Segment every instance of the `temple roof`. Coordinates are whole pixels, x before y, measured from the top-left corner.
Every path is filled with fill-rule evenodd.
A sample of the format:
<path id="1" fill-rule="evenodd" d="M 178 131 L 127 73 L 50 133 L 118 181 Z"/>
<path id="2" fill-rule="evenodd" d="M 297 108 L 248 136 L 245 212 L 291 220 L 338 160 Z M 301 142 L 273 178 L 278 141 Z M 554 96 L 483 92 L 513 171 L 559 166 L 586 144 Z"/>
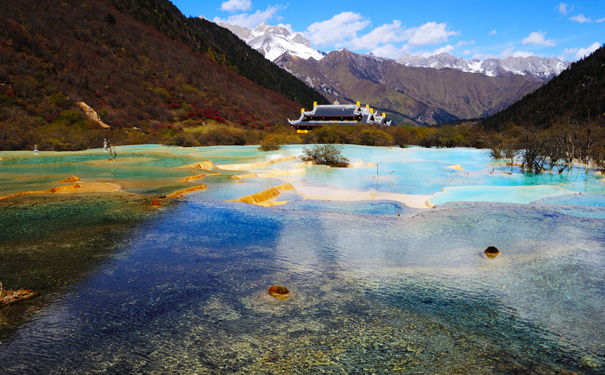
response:
<path id="1" fill-rule="evenodd" d="M 359 112 L 356 113 L 357 106 L 353 105 L 319 105 L 321 106 L 316 106 L 312 112 L 307 112 L 304 114 L 308 116 L 319 117 L 333 117 L 354 116 L 360 114 Z"/>
<path id="2" fill-rule="evenodd" d="M 298 129 L 316 127 L 324 125 L 345 124 L 349 124 L 356 123 L 390 125 L 390 121 L 386 121 L 385 114 L 380 115 L 367 105 L 363 108 L 358 101 L 356 105 L 348 104 L 341 105 L 337 101 L 332 105 L 318 105 L 315 102 L 312 111 L 301 110 L 301 115 L 299 119 L 294 121 L 288 120 L 290 124 Z"/>

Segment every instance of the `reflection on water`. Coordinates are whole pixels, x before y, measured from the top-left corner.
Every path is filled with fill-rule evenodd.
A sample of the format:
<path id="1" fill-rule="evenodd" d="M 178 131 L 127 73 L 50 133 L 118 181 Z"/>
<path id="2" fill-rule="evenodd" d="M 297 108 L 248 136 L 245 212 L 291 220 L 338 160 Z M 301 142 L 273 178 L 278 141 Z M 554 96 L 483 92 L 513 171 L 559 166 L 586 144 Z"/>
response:
<path id="1" fill-rule="evenodd" d="M 0 202 L 0 279 L 6 287 L 26 287 L 41 291 L 41 297 L 0 311 L 0 374 L 163 373 L 367 373 L 556 374 L 564 370 L 587 374 L 605 373 L 605 280 L 605 239 L 602 195 L 579 195 L 548 198 L 531 204 L 461 202 L 443 204 L 432 210 L 413 209 L 390 201 L 354 202 L 297 201 L 271 209 L 222 201 L 266 185 L 265 179 L 238 184 L 223 175 L 206 181 L 208 190 L 150 209 L 148 197 L 135 195 L 38 197 L 26 196 Z M 286 285 L 293 297 L 281 302 L 265 293 L 270 285 Z M 222 148 L 194 151 L 219 156 L 227 163 L 239 162 Z M 437 167 L 430 171 L 439 182 L 458 172 Z M 491 244 L 502 251 L 496 259 L 486 259 L 482 251 Z M 242 159 L 257 161 L 254 150 L 237 149 Z M 424 161 L 436 155 L 419 149 L 415 157 Z M 376 149 L 373 156 L 396 158 L 384 149 Z M 465 150 L 450 158 L 449 163 L 469 155 Z M 334 176 L 313 183 L 335 184 Z M 466 165 L 483 165 L 480 155 Z M 338 171 L 356 176 L 363 170 Z M 171 184 L 157 179 L 160 190 Z"/>

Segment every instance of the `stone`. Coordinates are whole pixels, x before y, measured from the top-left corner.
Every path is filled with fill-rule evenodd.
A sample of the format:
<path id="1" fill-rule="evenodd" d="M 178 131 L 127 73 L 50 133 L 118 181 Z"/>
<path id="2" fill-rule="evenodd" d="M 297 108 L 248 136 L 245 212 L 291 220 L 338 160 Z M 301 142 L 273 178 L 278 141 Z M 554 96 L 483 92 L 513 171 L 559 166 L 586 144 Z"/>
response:
<path id="1" fill-rule="evenodd" d="M 152 199 L 151 206 L 154 207 L 158 207 L 162 205 L 162 203 L 161 199 L 154 199 L 153 201 Z"/>
<path id="2" fill-rule="evenodd" d="M 492 259 L 498 256 L 500 252 L 495 246 L 490 246 L 486 249 L 485 249 L 484 253 L 488 258 Z"/>
<path id="3" fill-rule="evenodd" d="M 286 287 L 282 286 L 271 286 L 268 291 L 270 295 L 274 297 L 279 299 L 284 300 L 290 297 L 290 292 Z"/>
<path id="4" fill-rule="evenodd" d="M 0 292 L 0 308 L 7 306 L 20 301 L 25 301 L 35 297 L 38 294 L 33 291 L 28 289 L 20 289 L 16 291 L 12 290 L 4 290 Z"/>

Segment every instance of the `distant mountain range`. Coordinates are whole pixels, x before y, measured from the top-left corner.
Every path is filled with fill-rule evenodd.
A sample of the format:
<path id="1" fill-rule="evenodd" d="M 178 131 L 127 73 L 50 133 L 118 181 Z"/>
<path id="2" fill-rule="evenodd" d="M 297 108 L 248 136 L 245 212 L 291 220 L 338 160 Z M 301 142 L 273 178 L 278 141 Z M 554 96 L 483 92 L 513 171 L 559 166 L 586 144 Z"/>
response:
<path id="1" fill-rule="evenodd" d="M 478 73 L 493 77 L 517 75 L 533 76 L 543 81 L 547 81 L 558 75 L 572 63 L 555 58 L 547 58 L 534 56 L 524 57 L 510 57 L 503 59 L 492 58 L 483 60 L 464 60 L 446 52 L 429 56 L 405 55 L 394 61 L 405 66 L 440 69 L 449 68 L 471 73 Z M 220 24 L 230 30 L 250 46 L 258 51 L 271 61 L 276 61 L 282 54 L 287 53 L 293 56 L 305 59 L 312 58 L 319 61 L 327 54 L 312 47 L 309 41 L 301 33 L 291 33 L 287 28 L 280 26 L 272 26 L 262 23 L 252 30 L 244 27 L 226 23 Z M 381 60 L 385 60 L 370 54 L 366 55 Z"/>
<path id="2" fill-rule="evenodd" d="M 388 113 L 394 124 L 410 123 L 431 125 L 463 119 L 485 117 L 500 111 L 542 85 L 543 81 L 532 76 L 515 75 L 498 77 L 490 77 L 482 74 L 468 73 L 452 69 L 435 69 L 408 67 L 387 59 L 379 59 L 366 55 L 361 55 L 345 50 L 330 52 L 320 60 L 299 58 L 286 53 L 280 56 L 275 63 L 293 74 L 332 101 L 336 100 L 354 102 L 358 100 Z"/>
<path id="3" fill-rule="evenodd" d="M 262 23 L 253 30 L 229 24 L 221 24 L 277 65 L 288 71 L 332 101 L 336 100 L 354 102 L 359 100 L 389 113 L 395 123 L 436 124 L 463 119 L 488 117 L 507 107 L 565 70 L 571 64 L 555 58 L 529 57 L 511 57 L 504 59 L 464 60 L 445 52 L 427 57 L 408 55 L 396 60 L 354 53 L 347 50 L 341 50 L 325 53 L 313 48 L 308 40 L 300 33 L 293 33 L 283 26 L 272 26 Z"/>
<path id="4" fill-rule="evenodd" d="M 411 55 L 405 55 L 395 61 L 406 66 L 414 67 L 433 68 L 437 69 L 450 68 L 472 73 L 480 73 L 492 77 L 496 77 L 514 75 L 519 75 L 532 76 L 547 81 L 556 76 L 569 67 L 572 62 L 565 62 L 555 58 L 547 58 L 534 56 L 524 57 L 508 57 L 504 59 L 497 59 L 493 58 L 484 60 L 465 60 L 454 56 L 446 52 L 427 57 Z"/>

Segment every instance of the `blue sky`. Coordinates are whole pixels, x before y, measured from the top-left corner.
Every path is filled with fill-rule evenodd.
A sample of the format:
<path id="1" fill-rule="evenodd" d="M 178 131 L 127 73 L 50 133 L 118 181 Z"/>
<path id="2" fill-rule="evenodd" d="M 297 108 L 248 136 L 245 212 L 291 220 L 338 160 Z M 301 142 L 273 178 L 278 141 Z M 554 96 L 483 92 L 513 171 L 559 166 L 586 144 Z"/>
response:
<path id="1" fill-rule="evenodd" d="M 262 22 L 272 25 L 284 25 L 294 32 L 300 32 L 311 42 L 312 46 L 325 52 L 343 48 L 360 53 L 373 53 L 382 57 L 397 58 L 405 54 L 428 55 L 444 51 L 465 59 L 505 58 L 511 56 L 528 56 L 557 57 L 564 60 L 576 60 L 595 50 L 605 42 L 605 0 L 559 1 L 528 0 L 464 1 L 448 1 L 346 0 L 326 1 L 310 0 L 287 3 L 262 0 L 171 0 L 187 16 L 201 16 L 216 22 L 228 22 L 251 28 Z"/>

